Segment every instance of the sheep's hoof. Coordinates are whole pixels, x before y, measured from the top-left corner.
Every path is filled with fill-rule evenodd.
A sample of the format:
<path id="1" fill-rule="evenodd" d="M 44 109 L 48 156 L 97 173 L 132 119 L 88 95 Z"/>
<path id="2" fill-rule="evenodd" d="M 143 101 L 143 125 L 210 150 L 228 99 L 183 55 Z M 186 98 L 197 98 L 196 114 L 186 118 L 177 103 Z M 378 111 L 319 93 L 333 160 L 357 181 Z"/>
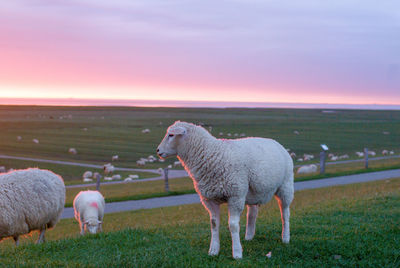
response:
<path id="1" fill-rule="evenodd" d="M 210 248 L 209 250 L 209 254 L 208 252 L 209 256 L 215 256 L 219 254 L 219 248 L 215 247 L 216 248 Z"/>
<path id="2" fill-rule="evenodd" d="M 254 234 L 250 235 L 247 235 L 246 233 L 245 237 L 245 241 L 246 239 L 248 241 L 253 239 L 254 238 Z"/>
<path id="3" fill-rule="evenodd" d="M 242 259 L 242 252 L 238 253 L 233 253 L 233 258 L 237 260 L 240 259 Z"/>
<path id="4" fill-rule="evenodd" d="M 283 236 L 282 241 L 284 244 L 288 244 L 290 240 L 290 237 L 284 237 Z"/>

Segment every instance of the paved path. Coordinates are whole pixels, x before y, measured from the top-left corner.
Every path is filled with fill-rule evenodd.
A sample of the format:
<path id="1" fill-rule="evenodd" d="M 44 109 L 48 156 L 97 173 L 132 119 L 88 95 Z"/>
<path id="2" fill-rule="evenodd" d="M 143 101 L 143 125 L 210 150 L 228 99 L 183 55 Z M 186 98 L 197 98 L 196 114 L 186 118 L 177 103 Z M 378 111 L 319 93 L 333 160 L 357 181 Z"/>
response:
<path id="1" fill-rule="evenodd" d="M 109 213 L 136 210 L 182 205 L 200 203 L 199 198 L 197 194 L 187 194 L 185 195 L 155 198 L 143 200 L 126 201 L 122 202 L 108 203 L 106 205 L 105 212 Z M 340 185 L 382 180 L 393 178 L 400 178 L 400 168 L 395 170 L 391 170 L 376 172 L 353 175 L 336 177 L 328 179 L 321 179 L 294 183 L 295 191 L 301 190 L 327 187 L 336 185 Z M 73 208 L 65 208 L 61 218 L 73 218 Z"/>

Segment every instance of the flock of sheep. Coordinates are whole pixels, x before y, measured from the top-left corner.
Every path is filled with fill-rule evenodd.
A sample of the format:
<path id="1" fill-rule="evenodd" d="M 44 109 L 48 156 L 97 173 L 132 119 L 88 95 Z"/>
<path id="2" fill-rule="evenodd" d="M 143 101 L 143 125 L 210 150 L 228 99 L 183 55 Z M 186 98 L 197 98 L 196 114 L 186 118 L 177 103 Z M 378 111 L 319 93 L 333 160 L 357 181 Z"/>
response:
<path id="1" fill-rule="evenodd" d="M 19 244 L 19 236 L 38 230 L 39 232 L 37 243 L 41 243 L 45 241 L 45 231 L 55 226 L 59 220 L 65 205 L 66 190 L 63 179 L 58 175 L 48 170 L 33 168 L 29 169 L 12 171 L 0 175 L 0 207 L 2 207 L 0 214 L 0 240 L 6 237 L 12 237 L 17 245 Z M 75 216 L 81 227 L 81 234 L 84 234 L 84 230 L 87 230 L 91 233 L 95 233 L 100 230 L 103 217 L 105 204 L 103 196 L 98 191 L 81 191 L 75 198 L 73 203 Z"/>

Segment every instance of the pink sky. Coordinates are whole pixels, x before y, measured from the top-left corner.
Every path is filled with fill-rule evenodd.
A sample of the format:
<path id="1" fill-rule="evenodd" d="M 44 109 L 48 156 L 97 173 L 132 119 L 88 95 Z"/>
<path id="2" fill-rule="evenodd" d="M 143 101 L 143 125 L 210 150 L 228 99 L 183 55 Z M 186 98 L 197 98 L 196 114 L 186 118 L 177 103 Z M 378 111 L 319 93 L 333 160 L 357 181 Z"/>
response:
<path id="1" fill-rule="evenodd" d="M 340 3 L 324 3 L 320 1 L 302 1 L 298 4 L 291 1 L 234 1 L 230 2 L 200 1 L 194 3 L 186 1 L 168 1 L 88 0 L 84 1 L 17 0 L 1 2 L 0 7 L 0 97 L 143 99 L 218 101 L 273 102 L 400 104 L 400 2 L 393 0 L 378 4 L 373 1 L 344 1 Z"/>

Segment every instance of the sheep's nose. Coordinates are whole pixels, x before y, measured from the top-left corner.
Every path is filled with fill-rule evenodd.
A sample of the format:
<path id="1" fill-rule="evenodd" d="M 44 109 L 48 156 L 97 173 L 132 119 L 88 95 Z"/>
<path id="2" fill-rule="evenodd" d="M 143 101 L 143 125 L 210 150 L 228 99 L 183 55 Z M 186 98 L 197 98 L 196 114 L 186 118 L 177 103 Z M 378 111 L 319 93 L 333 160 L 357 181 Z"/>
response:
<path id="1" fill-rule="evenodd" d="M 159 153 L 159 150 L 158 147 L 156 152 Z"/>

